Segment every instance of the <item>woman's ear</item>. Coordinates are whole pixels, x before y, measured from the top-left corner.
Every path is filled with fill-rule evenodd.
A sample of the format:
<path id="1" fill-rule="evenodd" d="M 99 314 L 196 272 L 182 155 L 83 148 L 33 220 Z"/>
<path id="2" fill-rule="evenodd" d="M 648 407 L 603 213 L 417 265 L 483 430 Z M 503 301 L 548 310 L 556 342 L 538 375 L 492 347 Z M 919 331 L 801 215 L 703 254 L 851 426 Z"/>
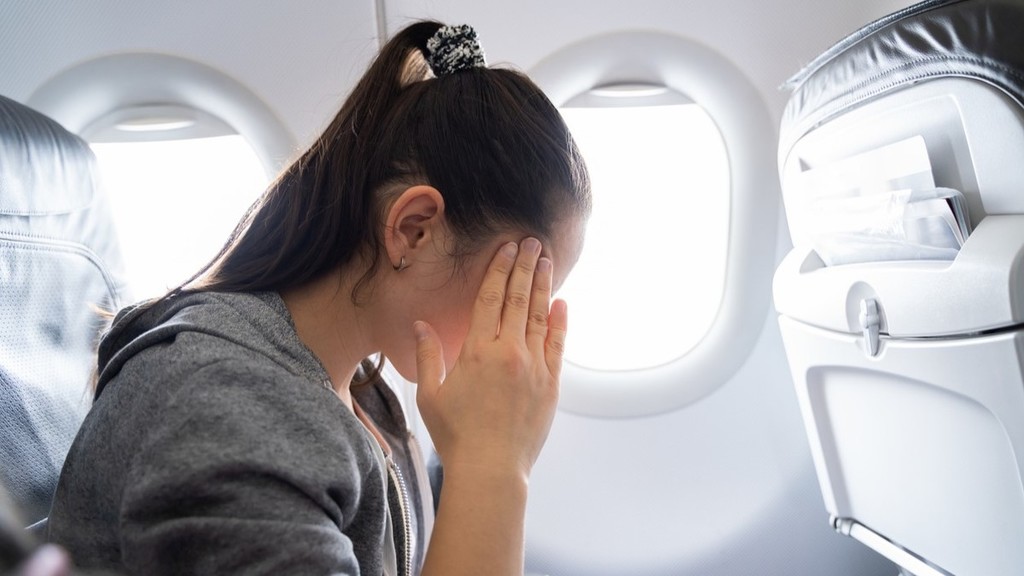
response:
<path id="1" fill-rule="evenodd" d="M 405 189 L 389 207 L 385 221 L 384 240 L 389 259 L 394 268 L 399 269 L 411 263 L 415 252 L 425 246 L 429 246 L 434 234 L 438 233 L 443 222 L 444 212 L 444 199 L 437 189 L 428 185 L 417 185 Z"/>

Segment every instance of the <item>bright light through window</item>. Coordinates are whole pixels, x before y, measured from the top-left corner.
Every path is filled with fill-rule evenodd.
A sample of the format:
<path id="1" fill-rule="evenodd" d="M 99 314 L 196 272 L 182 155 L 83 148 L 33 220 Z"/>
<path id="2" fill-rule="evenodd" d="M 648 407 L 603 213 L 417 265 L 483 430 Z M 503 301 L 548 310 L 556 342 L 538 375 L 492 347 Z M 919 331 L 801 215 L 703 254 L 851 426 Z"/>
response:
<path id="1" fill-rule="evenodd" d="M 98 159 L 117 227 L 132 295 L 139 299 L 161 295 L 189 278 L 218 252 L 245 211 L 263 191 L 268 181 L 259 159 L 241 135 L 231 135 L 197 139 L 118 143 L 93 143 L 92 147 Z"/>
<path id="2" fill-rule="evenodd" d="M 574 107 L 561 110 L 590 169 L 595 203 L 582 256 L 560 293 L 570 304 L 571 323 L 566 352 L 567 360 L 584 367 L 601 370 L 634 370 L 662 365 L 684 355 L 698 344 L 715 320 L 723 293 L 728 238 L 730 185 L 728 158 L 722 136 L 709 115 L 697 104 L 638 107 Z"/>

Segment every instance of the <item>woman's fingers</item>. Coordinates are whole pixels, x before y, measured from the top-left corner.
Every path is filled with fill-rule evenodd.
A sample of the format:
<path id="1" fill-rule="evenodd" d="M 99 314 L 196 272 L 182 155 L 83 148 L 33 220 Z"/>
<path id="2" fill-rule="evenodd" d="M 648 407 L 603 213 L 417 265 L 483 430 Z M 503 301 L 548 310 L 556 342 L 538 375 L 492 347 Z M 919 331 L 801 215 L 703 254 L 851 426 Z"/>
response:
<path id="1" fill-rule="evenodd" d="M 564 300 L 556 299 L 551 305 L 548 320 L 547 338 L 545 342 L 545 360 L 549 372 L 556 382 L 559 381 L 565 347 L 565 340 L 567 332 L 568 320 L 567 305 Z"/>
<path id="2" fill-rule="evenodd" d="M 548 332 L 548 322 L 552 285 L 552 278 L 553 268 L 552 261 L 545 257 L 538 260 L 533 280 L 532 291 L 529 303 L 529 310 L 526 327 L 526 338 L 529 349 L 535 353 L 539 353 L 543 350 Z"/>
<path id="3" fill-rule="evenodd" d="M 414 326 L 417 345 L 418 406 L 445 467 L 479 469 L 483 463 L 489 470 L 507 470 L 519 476 L 528 475 L 547 436 L 557 403 L 558 385 L 567 322 L 565 303 L 557 300 L 552 307 L 553 265 L 549 257 L 540 258 L 541 246 L 535 238 L 527 238 L 518 245 L 508 244 L 497 252 L 485 273 L 473 308 L 470 328 L 459 355 L 449 374 L 445 377 L 441 342 L 429 325 L 418 321 Z"/>
<path id="4" fill-rule="evenodd" d="M 486 272 L 475 302 L 471 317 L 471 323 L 468 336 L 490 341 L 497 336 L 502 316 L 509 276 L 514 268 L 519 247 L 516 243 L 509 242 L 502 246 L 491 262 Z"/>
<path id="5" fill-rule="evenodd" d="M 501 319 L 501 335 L 507 338 L 523 338 L 527 328 L 528 318 L 533 309 L 531 303 L 535 281 L 536 267 L 541 248 L 540 242 L 534 238 L 528 238 L 522 241 L 517 259 L 508 282 Z"/>
<path id="6" fill-rule="evenodd" d="M 527 330 L 528 322 L 535 311 L 533 304 L 536 289 L 535 282 L 536 268 L 541 249 L 540 242 L 534 238 L 527 238 L 519 245 L 508 243 L 502 247 L 492 261 L 483 279 L 473 311 L 470 335 L 492 341 L 500 332 L 511 337 L 523 337 Z M 542 296 L 545 315 L 549 296 Z M 550 277 L 546 282 L 550 293 Z"/>

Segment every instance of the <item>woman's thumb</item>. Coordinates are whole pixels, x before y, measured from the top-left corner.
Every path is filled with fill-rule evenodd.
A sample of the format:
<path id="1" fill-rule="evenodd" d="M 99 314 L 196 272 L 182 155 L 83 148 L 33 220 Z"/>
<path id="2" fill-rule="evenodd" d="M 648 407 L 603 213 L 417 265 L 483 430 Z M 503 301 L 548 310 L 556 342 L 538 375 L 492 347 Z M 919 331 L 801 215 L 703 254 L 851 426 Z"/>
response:
<path id="1" fill-rule="evenodd" d="M 423 393 L 427 392 L 432 393 L 440 386 L 445 376 L 442 344 L 431 326 L 423 321 L 416 321 L 413 326 L 416 344 L 417 380 L 418 392 Z"/>

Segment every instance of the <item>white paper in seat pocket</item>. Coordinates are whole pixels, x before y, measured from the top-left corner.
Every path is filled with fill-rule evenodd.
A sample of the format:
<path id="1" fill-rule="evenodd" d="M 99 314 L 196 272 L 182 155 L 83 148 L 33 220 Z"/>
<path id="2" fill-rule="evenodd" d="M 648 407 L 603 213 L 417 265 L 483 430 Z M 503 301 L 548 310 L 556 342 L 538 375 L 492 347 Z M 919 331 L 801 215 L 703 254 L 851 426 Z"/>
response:
<path id="1" fill-rule="evenodd" d="M 806 215 L 813 247 L 826 265 L 830 266 L 862 262 L 904 260 L 953 260 L 970 232 L 964 197 L 959 191 L 947 188 L 933 188 L 924 190 L 901 190 L 863 195 L 820 198 L 806 205 Z"/>

